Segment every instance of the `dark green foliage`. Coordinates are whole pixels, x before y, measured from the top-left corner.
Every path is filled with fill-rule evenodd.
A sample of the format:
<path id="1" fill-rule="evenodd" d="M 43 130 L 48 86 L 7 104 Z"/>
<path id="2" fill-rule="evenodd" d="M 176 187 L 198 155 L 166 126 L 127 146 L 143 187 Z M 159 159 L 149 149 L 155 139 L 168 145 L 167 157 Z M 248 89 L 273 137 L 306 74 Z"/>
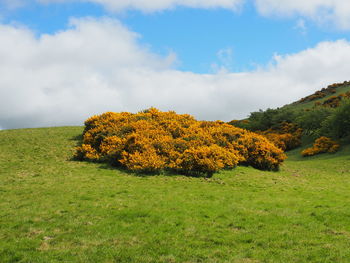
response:
<path id="1" fill-rule="evenodd" d="M 334 110 L 330 109 L 332 108 L 317 107 L 317 108 L 307 111 L 305 111 L 299 115 L 296 119 L 296 123 L 297 123 L 299 127 L 301 127 L 306 135 L 319 136 L 320 134 L 320 130 L 322 126 L 322 123 L 331 115 Z"/>
<path id="2" fill-rule="evenodd" d="M 276 109 L 268 109 L 265 111 L 252 112 L 249 117 L 247 122 L 238 122 L 236 126 L 247 129 L 252 131 L 256 131 L 260 130 L 261 131 L 265 130 L 279 126 L 282 122 L 290 122 L 288 123 L 294 122 L 297 115 L 295 111 L 291 109 L 287 108 L 278 108 Z"/>
<path id="3" fill-rule="evenodd" d="M 265 111 L 252 112 L 247 120 L 239 121 L 232 121 L 230 124 L 253 131 L 264 131 L 277 129 L 284 122 L 297 124 L 301 128 L 303 129 L 303 134 L 315 138 L 322 136 L 330 137 L 334 139 L 341 139 L 350 137 L 350 99 L 343 99 L 338 108 L 333 108 L 317 106 L 309 109 L 302 109 L 290 107 L 285 107 L 274 109 L 268 109 Z"/>
<path id="4" fill-rule="evenodd" d="M 321 133 L 330 136 L 334 138 L 341 139 L 350 136 L 350 100 L 345 100 L 341 106 L 334 110 L 332 114 L 322 123 Z"/>

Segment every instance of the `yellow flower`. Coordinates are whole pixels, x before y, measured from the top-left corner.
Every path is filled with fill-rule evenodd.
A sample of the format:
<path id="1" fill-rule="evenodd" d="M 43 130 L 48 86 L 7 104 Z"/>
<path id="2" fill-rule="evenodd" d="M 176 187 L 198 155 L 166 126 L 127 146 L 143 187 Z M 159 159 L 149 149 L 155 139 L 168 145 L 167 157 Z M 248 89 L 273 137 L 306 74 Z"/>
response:
<path id="1" fill-rule="evenodd" d="M 132 171 L 145 172 L 158 172 L 164 169 L 170 169 L 186 173 L 205 174 L 211 174 L 224 168 L 232 168 L 241 163 L 245 163 L 261 169 L 277 169 L 286 157 L 281 149 L 276 146 L 263 136 L 218 121 L 214 122 L 198 121 L 188 114 L 179 115 L 172 111 L 164 112 L 153 108 L 134 114 L 125 112 L 119 113 L 109 112 L 86 119 L 82 146 L 77 148 L 76 155 L 79 159 L 110 161 L 117 165 L 121 165 Z M 288 134 L 283 136 L 289 139 Z"/>

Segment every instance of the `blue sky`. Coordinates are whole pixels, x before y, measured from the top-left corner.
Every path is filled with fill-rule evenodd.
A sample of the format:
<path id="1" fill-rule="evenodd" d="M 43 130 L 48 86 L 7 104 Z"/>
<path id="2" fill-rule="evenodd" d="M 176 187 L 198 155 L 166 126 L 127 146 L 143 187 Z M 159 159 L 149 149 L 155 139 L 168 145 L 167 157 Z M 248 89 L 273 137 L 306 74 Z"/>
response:
<path id="1" fill-rule="evenodd" d="M 230 71 L 237 72 L 251 70 L 259 66 L 269 63 L 274 54 L 286 54 L 295 53 L 314 46 L 321 41 L 330 41 L 340 39 L 349 39 L 349 32 L 328 26 L 319 26 L 313 22 L 301 16 L 287 17 L 265 17 L 260 15 L 252 2 L 247 2 L 238 12 L 221 8 L 216 8 L 212 10 L 187 8 L 181 6 L 170 10 L 164 10 L 152 13 L 145 13 L 139 10 L 131 10 L 114 13 L 107 10 L 102 6 L 94 3 L 83 3 L 79 2 L 42 4 L 33 2 L 21 8 L 11 9 L 6 8 L 3 17 L 3 23 L 19 23 L 34 30 L 38 34 L 51 34 L 67 28 L 69 19 L 73 17 L 110 17 L 120 20 L 131 30 L 140 34 L 140 42 L 150 47 L 153 52 L 164 55 L 170 52 L 176 52 L 179 61 L 175 66 L 181 70 L 199 73 L 209 73 L 216 69 L 213 64 L 226 67 Z M 220 59 L 218 54 L 221 50 L 225 52 L 226 59 Z"/>
<path id="2" fill-rule="evenodd" d="M 29 127 L 78 124 L 90 115 L 109 110 L 137 111 L 152 106 L 165 110 L 173 110 L 190 113 L 201 119 L 218 119 L 227 120 L 245 117 L 252 111 L 264 108 L 281 106 L 331 83 L 349 79 L 350 66 L 346 65 L 350 56 L 350 5 L 342 0 L 328 1 L 323 0 L 301 1 L 284 0 L 283 5 L 277 0 L 137 0 L 29 0 L 0 0 L 0 55 L 3 59 L 0 68 L 0 74 L 7 77 L 0 81 L 0 93 L 1 103 L 0 128 Z M 56 116 L 51 113 L 63 112 Z M 31 95 L 31 101 L 26 100 Z"/>

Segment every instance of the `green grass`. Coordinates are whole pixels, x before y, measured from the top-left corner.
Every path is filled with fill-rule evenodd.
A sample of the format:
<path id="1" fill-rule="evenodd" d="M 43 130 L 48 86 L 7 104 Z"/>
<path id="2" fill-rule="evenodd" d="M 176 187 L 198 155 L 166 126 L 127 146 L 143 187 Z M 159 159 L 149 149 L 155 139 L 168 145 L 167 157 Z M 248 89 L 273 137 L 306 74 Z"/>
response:
<path id="1" fill-rule="evenodd" d="M 339 95 L 347 92 L 350 91 L 350 86 L 343 86 L 336 89 L 337 92 L 333 94 L 327 95 L 326 97 L 311 101 L 307 102 L 299 103 L 294 103 L 283 106 L 286 108 L 292 108 L 296 110 L 299 110 L 310 109 L 314 107 L 316 102 L 318 102 L 322 103 L 326 100 L 333 96 L 337 96 Z"/>
<path id="2" fill-rule="evenodd" d="M 210 179 L 179 176 L 141 176 L 110 168 L 102 164 L 71 161 L 72 147 L 76 145 L 76 139 L 82 131 L 82 127 L 64 127 L 60 128 L 11 130 L 0 131 L 0 262 L 211 262 L 350 262 L 350 147 L 344 147 L 340 153 L 332 155 L 327 154 L 306 159 L 299 156 L 298 151 L 293 151 L 280 172 L 264 172 L 247 167 L 240 167 L 234 170 L 221 172 Z"/>

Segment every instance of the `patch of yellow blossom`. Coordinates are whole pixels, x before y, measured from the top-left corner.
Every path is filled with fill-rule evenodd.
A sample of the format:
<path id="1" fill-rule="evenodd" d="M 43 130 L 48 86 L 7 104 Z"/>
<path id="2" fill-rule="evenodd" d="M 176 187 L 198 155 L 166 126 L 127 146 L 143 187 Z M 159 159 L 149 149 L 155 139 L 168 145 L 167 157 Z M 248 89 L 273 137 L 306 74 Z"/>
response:
<path id="1" fill-rule="evenodd" d="M 305 157 L 307 156 L 311 156 L 322 153 L 333 153 L 337 152 L 340 146 L 338 143 L 327 137 L 323 136 L 319 138 L 318 138 L 313 145 L 313 147 L 305 149 L 306 150 L 302 151 L 302 155 Z"/>
<path id="2" fill-rule="evenodd" d="M 119 113 L 108 112 L 97 116 L 93 116 L 86 120 L 83 135 L 83 144 L 76 149 L 75 157 L 81 160 L 99 161 L 104 162 L 108 161 L 117 166 L 121 166 L 136 172 L 158 172 L 164 170 L 169 170 L 189 174 L 205 174 L 210 175 L 222 169 L 232 168 L 240 164 L 247 164 L 260 169 L 277 170 L 286 157 L 282 150 L 277 147 L 264 136 L 220 122 L 197 121 L 191 116 L 186 114 L 180 115 L 172 111 L 162 112 L 154 108 L 149 109 L 135 114 L 125 112 Z"/>

